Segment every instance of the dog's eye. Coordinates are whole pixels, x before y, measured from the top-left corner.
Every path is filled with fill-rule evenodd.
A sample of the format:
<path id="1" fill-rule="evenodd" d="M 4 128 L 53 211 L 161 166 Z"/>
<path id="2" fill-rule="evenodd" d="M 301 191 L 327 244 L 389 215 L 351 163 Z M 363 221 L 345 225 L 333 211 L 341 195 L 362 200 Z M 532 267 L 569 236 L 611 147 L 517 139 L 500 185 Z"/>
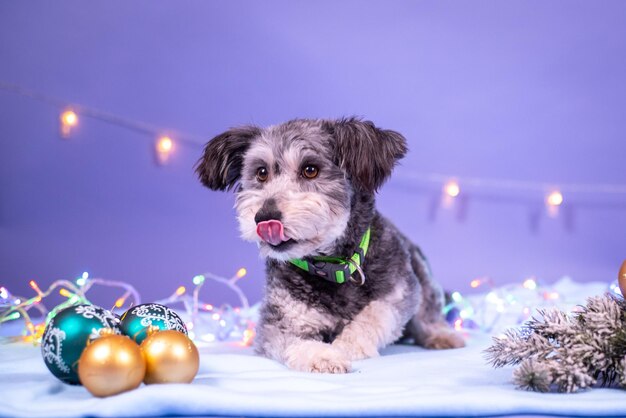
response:
<path id="1" fill-rule="evenodd" d="M 258 168 L 256 173 L 256 177 L 259 182 L 264 182 L 267 180 L 268 176 L 268 171 L 266 167 L 262 167 Z"/>
<path id="2" fill-rule="evenodd" d="M 313 165 L 306 165 L 302 171 L 302 175 L 306 178 L 308 179 L 312 179 L 318 176 L 319 171 L 318 167 L 317 167 Z"/>

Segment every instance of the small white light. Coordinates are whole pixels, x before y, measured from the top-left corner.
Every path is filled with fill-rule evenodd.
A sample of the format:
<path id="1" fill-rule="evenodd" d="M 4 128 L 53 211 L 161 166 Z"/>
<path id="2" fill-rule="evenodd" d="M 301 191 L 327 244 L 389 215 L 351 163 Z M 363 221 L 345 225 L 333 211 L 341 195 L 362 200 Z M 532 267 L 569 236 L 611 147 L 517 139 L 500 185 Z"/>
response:
<path id="1" fill-rule="evenodd" d="M 452 197 L 452 198 L 457 197 L 460 193 L 460 187 L 457 181 L 453 180 L 451 180 L 445 184 L 443 190 L 446 195 Z"/>
<path id="2" fill-rule="evenodd" d="M 65 139 L 69 137 L 71 133 L 72 128 L 78 124 L 78 118 L 76 113 L 72 109 L 67 109 L 61 113 L 60 118 L 60 133 L 61 137 Z"/>
<path id="3" fill-rule="evenodd" d="M 558 190 L 552 192 L 546 197 L 546 201 L 547 205 L 555 207 L 555 206 L 559 206 L 563 203 L 564 199 L 562 194 Z"/>

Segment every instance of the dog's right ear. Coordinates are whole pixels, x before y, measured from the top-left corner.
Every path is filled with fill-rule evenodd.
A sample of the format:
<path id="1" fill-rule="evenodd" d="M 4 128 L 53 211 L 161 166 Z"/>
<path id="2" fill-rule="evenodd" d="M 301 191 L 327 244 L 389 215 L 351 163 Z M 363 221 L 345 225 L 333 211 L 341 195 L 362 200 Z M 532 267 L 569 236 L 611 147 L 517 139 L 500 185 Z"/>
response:
<path id="1" fill-rule="evenodd" d="M 205 147 L 203 156 L 199 159 L 195 166 L 195 170 L 202 184 L 213 190 L 229 190 L 234 187 L 240 178 L 243 162 L 243 157 L 254 138 L 261 134 L 260 128 L 253 126 L 245 126 L 243 127 L 233 128 L 217 136 L 208 142 Z"/>

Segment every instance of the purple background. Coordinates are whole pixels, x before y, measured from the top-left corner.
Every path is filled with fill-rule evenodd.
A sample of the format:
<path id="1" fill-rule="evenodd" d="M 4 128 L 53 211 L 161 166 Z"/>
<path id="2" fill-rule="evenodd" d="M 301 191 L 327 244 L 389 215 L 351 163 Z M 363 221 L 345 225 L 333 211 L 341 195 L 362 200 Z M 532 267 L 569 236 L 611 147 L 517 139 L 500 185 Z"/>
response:
<path id="1" fill-rule="evenodd" d="M 443 2 L 334 1 L 206 2 L 195 1 L 19 2 L 0 3 L 0 80 L 128 118 L 209 138 L 232 126 L 251 122 L 265 126 L 296 117 L 338 117 L 358 114 L 406 135 L 412 150 L 381 193 L 378 207 L 427 251 L 437 277 L 448 288 L 467 289 L 470 279 L 487 274 L 498 283 L 517 282 L 531 274 L 548 283 L 568 274 L 577 280 L 613 280 L 626 253 L 626 198 L 588 194 L 568 195 L 560 217 L 548 219 L 543 210 L 543 193 L 467 190 L 466 217 L 459 222 L 458 211 L 439 209 L 435 220 L 430 212 L 441 186 L 429 186 L 406 179 L 413 173 L 439 173 L 554 183 L 626 183 L 626 1 L 517 1 Z M 165 297 L 196 274 L 209 271 L 228 277 L 243 265 L 251 274 L 240 283 L 253 301 L 261 298 L 264 267 L 253 245 L 239 240 L 231 194 L 203 190 L 191 170 L 201 150 L 179 145 L 169 165 L 155 166 L 151 137 L 84 117 L 70 140 L 59 139 L 57 108 L 0 90 L 0 283 L 15 293 L 32 295 L 26 281 L 36 279 L 43 288 L 54 279 L 75 277 L 85 270 L 99 277 L 134 283 L 147 301 Z M 208 302 L 236 301 L 222 288 L 211 286 L 201 296 Z M 95 302 L 111 306 L 117 293 L 104 290 L 90 294 Z M 531 229 L 531 214 L 541 215 L 538 229 Z"/>

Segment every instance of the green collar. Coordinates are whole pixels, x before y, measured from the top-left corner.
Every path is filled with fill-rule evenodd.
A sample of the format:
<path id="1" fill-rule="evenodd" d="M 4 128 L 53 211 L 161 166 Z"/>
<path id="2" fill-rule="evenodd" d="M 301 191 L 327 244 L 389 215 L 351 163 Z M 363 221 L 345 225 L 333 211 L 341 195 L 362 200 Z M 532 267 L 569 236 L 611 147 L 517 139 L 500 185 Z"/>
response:
<path id="1" fill-rule="evenodd" d="M 365 281 L 365 275 L 361 267 L 368 249 L 370 238 L 371 227 L 368 227 L 360 242 L 359 246 L 351 258 L 346 259 L 338 257 L 327 257 L 321 256 L 304 259 L 290 259 L 291 263 L 301 269 L 329 281 L 340 284 L 345 282 L 347 277 L 351 281 L 360 285 L 363 285 Z M 353 278 L 352 275 L 357 270 L 360 275 L 360 281 Z"/>

